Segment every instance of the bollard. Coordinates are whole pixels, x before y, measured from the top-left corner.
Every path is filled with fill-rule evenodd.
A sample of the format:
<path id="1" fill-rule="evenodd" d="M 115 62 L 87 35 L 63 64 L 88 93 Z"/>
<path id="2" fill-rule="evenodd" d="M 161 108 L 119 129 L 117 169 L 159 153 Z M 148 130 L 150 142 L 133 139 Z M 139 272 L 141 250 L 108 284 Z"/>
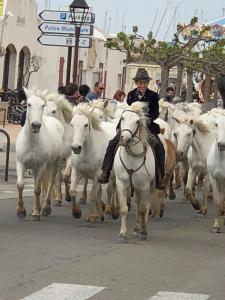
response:
<path id="1" fill-rule="evenodd" d="M 7 140 L 6 158 L 5 165 L 5 182 L 8 182 L 8 178 L 9 162 L 10 146 L 10 138 L 9 134 L 3 129 L 0 129 L 0 133 L 3 133 L 5 136 Z"/>

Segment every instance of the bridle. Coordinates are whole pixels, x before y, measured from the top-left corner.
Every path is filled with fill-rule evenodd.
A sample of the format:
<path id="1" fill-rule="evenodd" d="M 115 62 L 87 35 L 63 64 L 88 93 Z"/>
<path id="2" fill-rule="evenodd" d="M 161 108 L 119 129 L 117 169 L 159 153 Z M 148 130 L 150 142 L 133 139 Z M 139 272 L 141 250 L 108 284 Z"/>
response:
<path id="1" fill-rule="evenodd" d="M 119 152 L 119 156 L 121 163 L 125 169 L 129 176 L 130 185 L 131 189 L 131 197 L 135 196 L 134 195 L 133 178 L 133 174 L 135 174 L 137 172 L 144 166 L 149 177 L 150 175 L 145 164 L 146 161 L 147 145 L 143 145 L 143 152 L 139 154 L 138 155 L 133 152 L 132 153 L 131 146 L 137 145 L 140 141 L 140 137 L 137 136 L 140 126 L 140 122 L 138 122 L 136 130 L 133 132 L 129 129 L 125 129 L 121 130 L 121 133 L 126 131 L 130 133 L 131 135 L 131 141 L 135 139 L 133 138 L 137 138 L 138 140 L 137 142 L 131 145 L 130 143 L 129 143 L 125 145 L 120 142 L 118 146 L 118 147 L 121 146 Z M 139 158 L 143 157 L 143 161 L 141 165 L 136 169 L 128 169 L 122 159 L 121 153 L 122 147 L 124 147 L 127 154 L 134 157 Z M 138 114 L 140 117 L 139 113 L 136 112 L 131 110 L 125 110 L 122 115 L 121 118 L 122 119 L 123 114 L 126 112 L 130 112 Z"/>

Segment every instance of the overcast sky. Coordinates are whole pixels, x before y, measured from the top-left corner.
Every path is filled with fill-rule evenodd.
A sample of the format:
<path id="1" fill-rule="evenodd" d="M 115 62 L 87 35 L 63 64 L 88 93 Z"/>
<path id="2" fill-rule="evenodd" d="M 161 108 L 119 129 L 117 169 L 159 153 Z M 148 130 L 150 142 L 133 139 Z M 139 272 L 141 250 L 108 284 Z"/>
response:
<path id="1" fill-rule="evenodd" d="M 122 30 L 123 16 L 124 14 L 124 25 L 126 26 L 125 30 L 127 33 L 131 32 L 133 25 L 138 25 L 141 33 L 146 34 L 151 30 L 152 26 L 155 33 L 158 31 L 157 37 L 161 39 L 165 39 L 169 40 L 177 22 L 188 22 L 193 15 L 197 15 L 203 22 L 211 21 L 219 18 L 223 16 L 223 8 L 225 8 L 225 0 L 170 0 L 172 1 L 164 0 L 86 0 L 89 6 L 93 6 L 93 11 L 96 15 L 96 25 L 103 29 L 105 22 L 106 10 L 108 15 L 107 22 L 105 28 L 106 32 L 115 33 Z M 73 0 L 50 0 L 51 5 L 51 9 L 63 9 L 64 6 L 70 4 Z M 45 0 L 37 0 L 39 11 L 45 8 Z M 160 24 L 165 12 L 165 16 L 160 27 L 160 25 Z M 156 17 L 156 22 L 154 23 L 155 15 Z M 176 6 L 178 11 L 175 13 Z M 109 21 L 111 15 L 111 23 Z"/>

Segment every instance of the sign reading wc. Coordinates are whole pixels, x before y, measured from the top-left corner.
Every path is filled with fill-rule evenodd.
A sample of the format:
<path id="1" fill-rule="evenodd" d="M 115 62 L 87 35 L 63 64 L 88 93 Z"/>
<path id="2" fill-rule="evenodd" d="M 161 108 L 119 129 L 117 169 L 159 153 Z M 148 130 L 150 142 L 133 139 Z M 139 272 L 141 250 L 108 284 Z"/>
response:
<path id="1" fill-rule="evenodd" d="M 52 23 L 44 22 L 40 25 L 39 24 L 39 29 L 43 32 L 41 33 L 52 34 L 70 34 L 74 35 L 75 33 L 75 25 L 71 24 L 59 23 L 50 22 Z M 81 27 L 81 35 L 86 35 L 90 36 L 93 35 L 93 25 L 84 25 L 82 26 Z"/>

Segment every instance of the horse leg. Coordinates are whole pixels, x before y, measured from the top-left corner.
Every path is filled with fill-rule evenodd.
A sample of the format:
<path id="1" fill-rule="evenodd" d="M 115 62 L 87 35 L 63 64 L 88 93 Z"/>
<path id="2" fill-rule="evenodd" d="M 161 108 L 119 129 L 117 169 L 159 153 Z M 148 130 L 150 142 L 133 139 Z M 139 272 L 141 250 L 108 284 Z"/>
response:
<path id="1" fill-rule="evenodd" d="M 85 178 L 85 182 L 83 188 L 83 190 L 80 197 L 80 204 L 86 204 L 87 200 L 87 190 L 88 182 L 88 178 Z"/>
<path id="2" fill-rule="evenodd" d="M 174 173 L 173 171 L 170 175 L 169 184 L 169 199 L 171 200 L 175 200 L 176 198 L 176 194 L 174 190 L 174 182 L 173 184 L 174 178 Z"/>
<path id="3" fill-rule="evenodd" d="M 193 208 L 198 211 L 202 208 L 201 207 L 199 203 L 195 197 L 194 192 L 193 194 L 193 189 L 195 181 L 196 175 L 197 177 L 197 172 L 191 167 L 190 166 L 188 173 L 188 179 L 187 184 L 185 188 L 186 194 L 187 192 L 188 199 L 189 199 L 191 203 Z"/>
<path id="4" fill-rule="evenodd" d="M 81 218 L 82 214 L 82 212 L 77 203 L 76 202 L 77 186 L 82 176 L 79 174 L 78 173 L 74 167 L 72 167 L 71 178 L 70 194 L 70 196 L 72 203 L 72 213 L 73 217 L 77 219 Z"/>
<path id="5" fill-rule="evenodd" d="M 215 210 L 215 216 L 214 223 L 212 229 L 214 233 L 220 233 L 220 218 L 222 205 L 225 203 L 223 203 L 224 199 L 224 195 L 220 192 L 220 188 L 217 181 L 214 177 L 210 176 L 210 181 L 212 185 L 213 191 L 213 198 Z"/>
<path id="6" fill-rule="evenodd" d="M 119 239 L 123 242 L 127 241 L 127 215 L 128 211 L 127 200 L 128 196 L 127 189 L 121 181 L 117 179 L 116 181 L 119 198 L 120 207 L 121 223 Z"/>
<path id="7" fill-rule="evenodd" d="M 35 179 L 35 186 L 34 190 L 35 198 L 35 203 L 34 207 L 32 211 L 32 221 L 40 221 L 40 216 L 41 206 L 40 202 L 41 186 L 41 180 L 39 179 Z"/>
<path id="8" fill-rule="evenodd" d="M 26 210 L 24 205 L 23 196 L 24 182 L 24 178 L 25 168 L 21 163 L 17 162 L 17 180 L 18 198 L 17 213 L 17 217 L 22 219 L 26 217 Z"/>
<path id="9" fill-rule="evenodd" d="M 104 215 L 105 205 L 101 200 L 102 192 L 101 185 L 98 183 L 97 178 L 96 176 L 93 181 L 93 184 L 90 197 L 91 205 L 91 212 L 86 221 L 91 223 L 95 223 L 99 218 L 102 223 L 104 220 Z"/>
<path id="10" fill-rule="evenodd" d="M 62 184 L 63 178 L 61 172 L 61 170 L 57 173 L 54 186 L 54 190 L 55 200 L 54 198 L 55 206 L 56 206 L 60 207 L 62 204 Z"/>
<path id="11" fill-rule="evenodd" d="M 178 163 L 175 167 L 174 174 L 175 172 L 175 189 L 177 189 L 181 188 L 182 184 L 181 182 L 180 171 L 180 166 Z"/>
<path id="12" fill-rule="evenodd" d="M 60 170 L 61 162 L 61 160 L 59 156 L 54 163 L 47 167 L 46 172 L 45 171 L 43 178 L 44 181 L 47 182 L 47 191 L 45 199 L 45 202 L 43 206 L 42 213 L 43 216 L 47 216 L 51 215 L 52 210 L 51 209 L 51 196 L 52 188 L 54 184 L 56 177 Z"/>
<path id="13" fill-rule="evenodd" d="M 66 168 L 65 168 L 63 176 L 63 180 L 65 184 L 65 199 L 67 202 L 71 202 L 70 191 L 69 181 L 71 176 L 71 155 L 67 160 L 66 164 Z"/>
<path id="14" fill-rule="evenodd" d="M 202 215 L 206 216 L 208 209 L 208 196 L 210 188 L 210 184 L 209 177 L 210 176 L 206 175 L 205 180 L 203 183 L 203 197 L 202 206 L 200 212 Z"/>

